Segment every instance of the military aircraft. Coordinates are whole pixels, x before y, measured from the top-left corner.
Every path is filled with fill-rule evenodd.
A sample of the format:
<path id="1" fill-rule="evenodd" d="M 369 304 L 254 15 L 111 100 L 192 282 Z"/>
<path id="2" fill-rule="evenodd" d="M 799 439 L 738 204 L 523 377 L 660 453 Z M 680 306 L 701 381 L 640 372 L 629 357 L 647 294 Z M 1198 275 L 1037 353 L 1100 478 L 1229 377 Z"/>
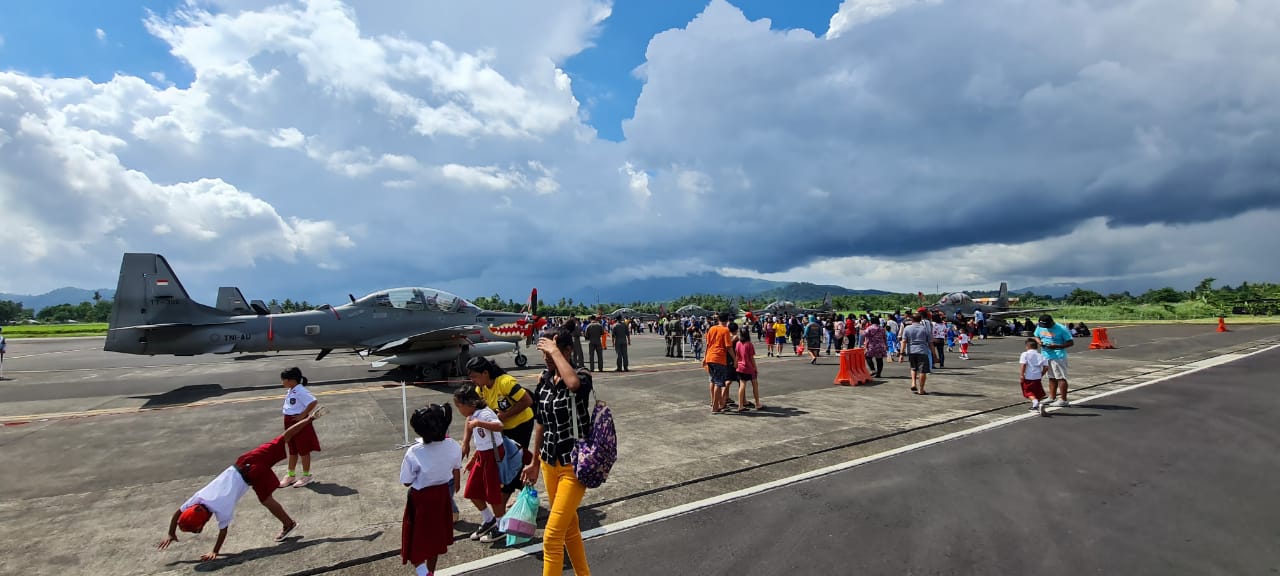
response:
<path id="1" fill-rule="evenodd" d="M 790 316 L 814 314 L 822 314 L 829 313 L 834 310 L 831 294 L 827 293 L 818 308 L 807 308 L 800 306 L 790 301 L 781 300 L 773 302 L 762 309 L 749 311 L 749 316 L 762 316 L 766 314 L 776 316 Z"/>
<path id="2" fill-rule="evenodd" d="M 221 287 L 218 308 L 193 302 L 162 254 L 126 253 L 123 257 L 104 350 L 139 355 L 187 355 L 294 350 L 319 350 L 318 361 L 336 349 L 351 349 L 364 357 L 376 356 L 373 368 L 392 364 L 413 369 L 426 378 L 458 372 L 468 358 L 516 352 L 515 364 L 523 368 L 529 360 L 518 350 L 518 340 L 546 321 L 536 317 L 536 289 L 533 293 L 528 314 L 481 310 L 458 296 L 430 288 L 398 288 L 379 291 L 336 307 L 326 304 L 312 311 L 275 313 L 255 301 L 246 308 L 238 288 Z"/>
<path id="3" fill-rule="evenodd" d="M 715 317 L 721 311 L 714 311 L 706 309 L 694 304 L 690 304 L 679 308 L 674 311 L 674 315 L 682 317 Z M 738 298 L 735 297 L 729 304 L 729 309 L 722 311 L 729 313 L 731 318 L 736 318 L 740 310 L 738 302 Z"/>
<path id="4" fill-rule="evenodd" d="M 619 308 L 606 315 L 616 320 L 628 318 L 635 319 L 641 321 L 647 321 L 656 320 L 666 315 L 665 310 L 665 306 L 661 306 L 659 314 L 640 312 L 628 307 Z"/>
<path id="5" fill-rule="evenodd" d="M 1007 317 L 1028 316 L 1056 310 L 1058 308 L 1040 308 L 1010 309 L 1009 302 L 1007 283 L 1001 282 L 998 296 L 994 305 L 986 305 L 975 302 L 967 293 L 957 292 L 945 295 L 936 304 L 926 307 L 931 310 L 942 312 L 947 319 L 953 319 L 958 311 L 965 318 L 973 318 L 978 310 L 983 311 L 989 326 L 1001 324 Z"/>

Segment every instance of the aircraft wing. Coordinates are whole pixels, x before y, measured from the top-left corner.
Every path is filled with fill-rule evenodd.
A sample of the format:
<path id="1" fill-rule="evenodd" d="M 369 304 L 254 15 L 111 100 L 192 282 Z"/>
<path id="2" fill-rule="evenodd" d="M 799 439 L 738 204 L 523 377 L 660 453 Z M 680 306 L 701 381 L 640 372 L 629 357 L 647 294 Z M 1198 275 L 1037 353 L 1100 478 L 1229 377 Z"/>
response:
<path id="1" fill-rule="evenodd" d="M 235 324 L 240 324 L 244 322 L 240 320 L 231 320 L 233 321 L 219 322 L 176 323 L 165 323 L 140 325 L 124 326 L 113 328 L 109 328 L 109 331 L 114 331 L 134 329 L 151 329 L 181 327 L 192 327 L 215 326 Z"/>
<path id="2" fill-rule="evenodd" d="M 1057 308 L 1028 308 L 1030 309 L 1007 310 L 1008 311 L 992 312 L 987 314 L 988 318 L 994 320 L 1000 320 L 1012 317 L 1035 317 L 1042 313 L 1049 312 L 1057 310 Z"/>
<path id="3" fill-rule="evenodd" d="M 389 355 L 414 350 L 422 350 L 442 347 L 466 338 L 485 329 L 480 325 L 462 325 L 452 327 L 434 330 L 395 340 L 373 347 L 371 352 L 381 355 Z"/>

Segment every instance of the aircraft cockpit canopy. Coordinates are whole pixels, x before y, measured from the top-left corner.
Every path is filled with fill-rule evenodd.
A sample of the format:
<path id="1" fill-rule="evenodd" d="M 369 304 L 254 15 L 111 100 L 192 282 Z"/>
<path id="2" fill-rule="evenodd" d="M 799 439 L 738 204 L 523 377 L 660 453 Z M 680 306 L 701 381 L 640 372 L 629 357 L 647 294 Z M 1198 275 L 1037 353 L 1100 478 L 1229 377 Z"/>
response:
<path id="1" fill-rule="evenodd" d="M 944 296 L 939 303 L 941 305 L 958 305 L 966 303 L 972 299 L 965 293 L 958 292 Z"/>
<path id="2" fill-rule="evenodd" d="M 429 288 L 397 288 L 371 294 L 356 301 L 355 305 L 388 308 L 394 308 L 412 311 L 440 311 L 450 313 L 455 313 L 476 309 L 474 305 L 451 293 Z"/>

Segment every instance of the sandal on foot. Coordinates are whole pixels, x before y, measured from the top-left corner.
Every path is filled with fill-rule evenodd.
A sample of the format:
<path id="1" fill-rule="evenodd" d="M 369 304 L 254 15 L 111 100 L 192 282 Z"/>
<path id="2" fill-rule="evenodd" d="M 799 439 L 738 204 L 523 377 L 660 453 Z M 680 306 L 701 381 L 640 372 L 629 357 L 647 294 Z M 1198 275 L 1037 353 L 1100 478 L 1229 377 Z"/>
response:
<path id="1" fill-rule="evenodd" d="M 282 529 L 281 533 L 276 536 L 275 541 L 277 542 L 281 542 L 297 529 L 298 523 L 295 521 L 292 526 Z"/>

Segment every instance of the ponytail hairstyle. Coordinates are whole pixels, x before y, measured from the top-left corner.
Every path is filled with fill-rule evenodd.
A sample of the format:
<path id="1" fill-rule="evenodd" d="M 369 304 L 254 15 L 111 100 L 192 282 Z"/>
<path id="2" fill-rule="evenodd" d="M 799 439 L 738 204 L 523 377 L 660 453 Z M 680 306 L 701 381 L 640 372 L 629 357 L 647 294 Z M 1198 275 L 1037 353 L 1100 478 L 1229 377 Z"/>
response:
<path id="1" fill-rule="evenodd" d="M 477 410 L 487 408 L 487 404 L 478 392 L 475 384 L 468 383 L 461 386 L 454 394 L 453 398 L 459 405 L 470 406 Z"/>
<path id="2" fill-rule="evenodd" d="M 500 376 L 507 373 L 497 363 L 483 356 L 472 357 L 467 363 L 466 368 L 467 372 L 486 373 L 490 378 L 495 380 Z"/>
<path id="3" fill-rule="evenodd" d="M 304 385 L 308 382 L 307 378 L 303 375 L 301 369 L 295 366 L 287 369 L 281 372 L 280 377 L 283 380 L 293 380 L 298 382 L 299 384 Z"/>
<path id="4" fill-rule="evenodd" d="M 751 342 L 750 329 L 744 326 L 739 332 L 739 342 Z"/>
<path id="5" fill-rule="evenodd" d="M 427 444 L 444 440 L 452 420 L 452 407 L 448 404 L 430 404 L 415 411 L 410 419 L 410 425 L 422 439 L 423 443 Z"/>

